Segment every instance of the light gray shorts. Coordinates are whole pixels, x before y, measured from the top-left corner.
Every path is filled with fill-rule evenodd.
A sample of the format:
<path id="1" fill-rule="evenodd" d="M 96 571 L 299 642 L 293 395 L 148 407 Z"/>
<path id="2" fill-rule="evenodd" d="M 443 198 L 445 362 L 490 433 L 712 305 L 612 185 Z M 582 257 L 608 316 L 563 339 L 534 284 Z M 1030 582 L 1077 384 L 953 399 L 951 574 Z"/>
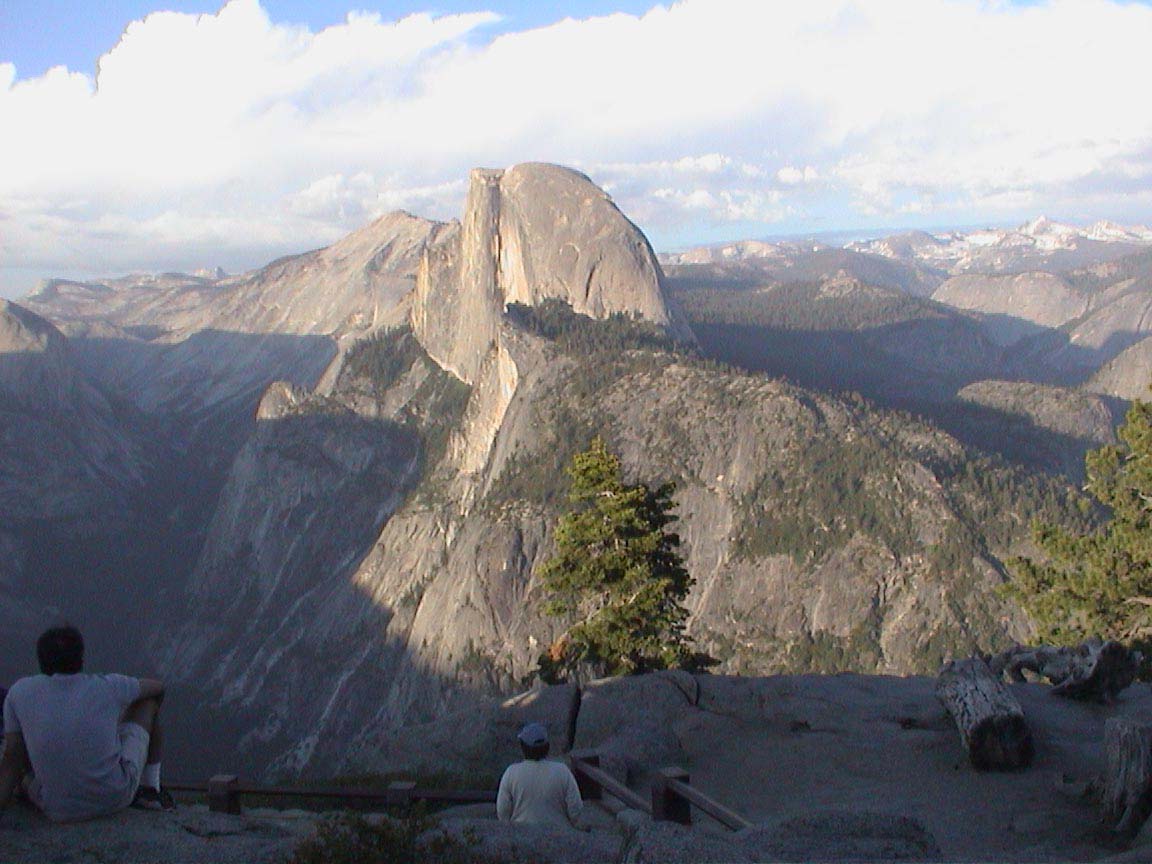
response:
<path id="1" fill-rule="evenodd" d="M 129 789 L 124 806 L 130 804 L 136 793 L 146 763 L 150 737 L 148 732 L 141 726 L 134 722 L 123 722 L 118 725 L 118 731 L 121 748 L 120 761 L 129 779 Z"/>
<path id="2" fill-rule="evenodd" d="M 111 813 L 116 812 L 130 805 L 138 788 L 146 761 L 150 737 L 148 732 L 136 722 L 123 722 L 118 725 L 118 735 L 120 743 L 120 762 L 126 782 L 122 788 L 108 804 L 107 810 L 98 810 L 82 814 L 79 818 L 89 818 L 104 812 Z M 24 779 L 24 790 L 31 802 L 39 809 L 46 812 L 46 808 L 40 783 L 34 774 L 30 772 Z"/>

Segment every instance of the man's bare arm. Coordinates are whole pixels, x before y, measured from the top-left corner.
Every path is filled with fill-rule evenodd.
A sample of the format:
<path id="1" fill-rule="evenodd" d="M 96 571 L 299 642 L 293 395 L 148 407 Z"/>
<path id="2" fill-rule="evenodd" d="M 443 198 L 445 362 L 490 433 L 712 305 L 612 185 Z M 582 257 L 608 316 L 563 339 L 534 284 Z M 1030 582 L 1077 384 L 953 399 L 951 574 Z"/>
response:
<path id="1" fill-rule="evenodd" d="M 153 699 L 162 700 L 165 693 L 165 686 L 162 681 L 155 679 L 146 679 L 140 679 L 140 694 L 139 699 Z"/>
<path id="2" fill-rule="evenodd" d="M 30 768 L 30 764 L 22 732 L 16 731 L 7 733 L 4 738 L 4 748 L 3 753 L 0 757 L 0 811 L 7 807 L 17 786 Z"/>

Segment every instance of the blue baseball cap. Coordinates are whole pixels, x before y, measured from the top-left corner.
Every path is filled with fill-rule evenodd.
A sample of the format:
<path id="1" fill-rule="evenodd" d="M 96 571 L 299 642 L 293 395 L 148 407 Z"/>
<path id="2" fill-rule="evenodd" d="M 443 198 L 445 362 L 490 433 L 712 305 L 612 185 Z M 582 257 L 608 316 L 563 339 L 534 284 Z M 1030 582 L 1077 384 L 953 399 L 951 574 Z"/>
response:
<path id="1" fill-rule="evenodd" d="M 527 747 L 537 747 L 549 743 L 548 733 L 546 728 L 543 724 L 532 722 L 525 725 L 520 731 L 517 736 L 518 740 Z"/>

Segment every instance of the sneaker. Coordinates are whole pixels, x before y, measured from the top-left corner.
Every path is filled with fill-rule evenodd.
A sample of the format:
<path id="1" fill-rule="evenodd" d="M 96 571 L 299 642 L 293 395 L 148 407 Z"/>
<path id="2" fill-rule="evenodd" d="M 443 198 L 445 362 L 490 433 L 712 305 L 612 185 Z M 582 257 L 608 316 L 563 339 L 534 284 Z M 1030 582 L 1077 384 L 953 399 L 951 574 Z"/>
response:
<path id="1" fill-rule="evenodd" d="M 174 799 L 168 790 L 162 787 L 158 789 L 141 785 L 138 789 L 130 806 L 138 809 L 156 811 L 172 811 L 176 807 Z"/>

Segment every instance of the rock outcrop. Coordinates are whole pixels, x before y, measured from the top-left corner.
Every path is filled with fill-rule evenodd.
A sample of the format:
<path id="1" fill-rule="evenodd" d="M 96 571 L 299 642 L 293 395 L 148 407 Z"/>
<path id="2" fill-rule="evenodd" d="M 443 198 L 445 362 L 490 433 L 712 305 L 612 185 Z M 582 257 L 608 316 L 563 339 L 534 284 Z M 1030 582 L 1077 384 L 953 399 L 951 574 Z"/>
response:
<path id="1" fill-rule="evenodd" d="M 421 262 L 411 314 L 414 332 L 432 357 L 467 383 L 475 383 L 490 348 L 496 341 L 505 304 L 536 305 L 546 299 L 561 299 L 578 313 L 601 319 L 617 313 L 636 316 L 688 336 L 685 328 L 675 322 L 661 291 L 661 270 L 645 237 L 585 175 L 559 166 L 532 162 L 505 170 L 473 169 L 462 226 L 428 245 Z"/>
<path id="2" fill-rule="evenodd" d="M 85 379 L 69 342 L 51 323 L 16 304 L 0 301 L 0 604 L 0 681 L 8 682 L 27 671 L 37 630 L 56 618 L 69 617 L 80 626 L 103 617 L 108 602 L 133 594 L 139 599 L 150 594 L 117 585 L 119 576 L 156 526 L 140 501 L 148 469 L 163 447 L 149 439 L 147 427 L 136 413 Z M 126 646 L 132 639 L 125 634 L 117 643 Z M 119 656 L 114 649 L 95 656 Z"/>
<path id="3" fill-rule="evenodd" d="M 995 317 L 989 326 L 989 333 L 1001 344 L 1012 344 L 1045 328 L 1056 328 L 1084 314 L 1089 308 L 1089 298 L 1072 288 L 1059 276 L 1044 271 L 1014 275 L 962 275 L 953 277 L 940 286 L 932 295 L 933 299 L 957 308 L 981 312 Z"/>
<path id="4" fill-rule="evenodd" d="M 1146 401 L 1149 397 L 1149 387 L 1152 383 L 1152 336 L 1148 336 L 1126 349 L 1097 372 L 1087 385 L 1087 389 L 1127 400 L 1141 399 Z"/>
<path id="5" fill-rule="evenodd" d="M 173 274 L 128 277 L 96 283 L 48 282 L 26 300 L 29 308 L 52 319 L 71 337 L 89 372 L 112 391 L 152 414 L 189 416 L 251 411 L 270 382 L 283 379 L 311 389 L 342 348 L 382 327 L 404 322 L 407 312 L 404 302 L 414 286 L 418 264 L 426 246 L 450 231 L 450 226 L 398 212 L 386 215 L 326 248 L 280 259 L 254 272 L 217 278 Z"/>
<path id="6" fill-rule="evenodd" d="M 159 814 L 130 809 L 110 817 L 67 824 L 52 823 L 22 804 L 5 813 L 5 825 L 0 827 L 5 861 L 14 864 L 37 864 L 49 861 L 59 864 L 138 864 L 142 862 L 162 862 L 166 864 L 282 864 L 302 840 L 314 833 L 321 815 L 302 811 L 263 811 L 239 817 L 209 812 L 205 806 L 182 806 L 176 812 Z"/>

